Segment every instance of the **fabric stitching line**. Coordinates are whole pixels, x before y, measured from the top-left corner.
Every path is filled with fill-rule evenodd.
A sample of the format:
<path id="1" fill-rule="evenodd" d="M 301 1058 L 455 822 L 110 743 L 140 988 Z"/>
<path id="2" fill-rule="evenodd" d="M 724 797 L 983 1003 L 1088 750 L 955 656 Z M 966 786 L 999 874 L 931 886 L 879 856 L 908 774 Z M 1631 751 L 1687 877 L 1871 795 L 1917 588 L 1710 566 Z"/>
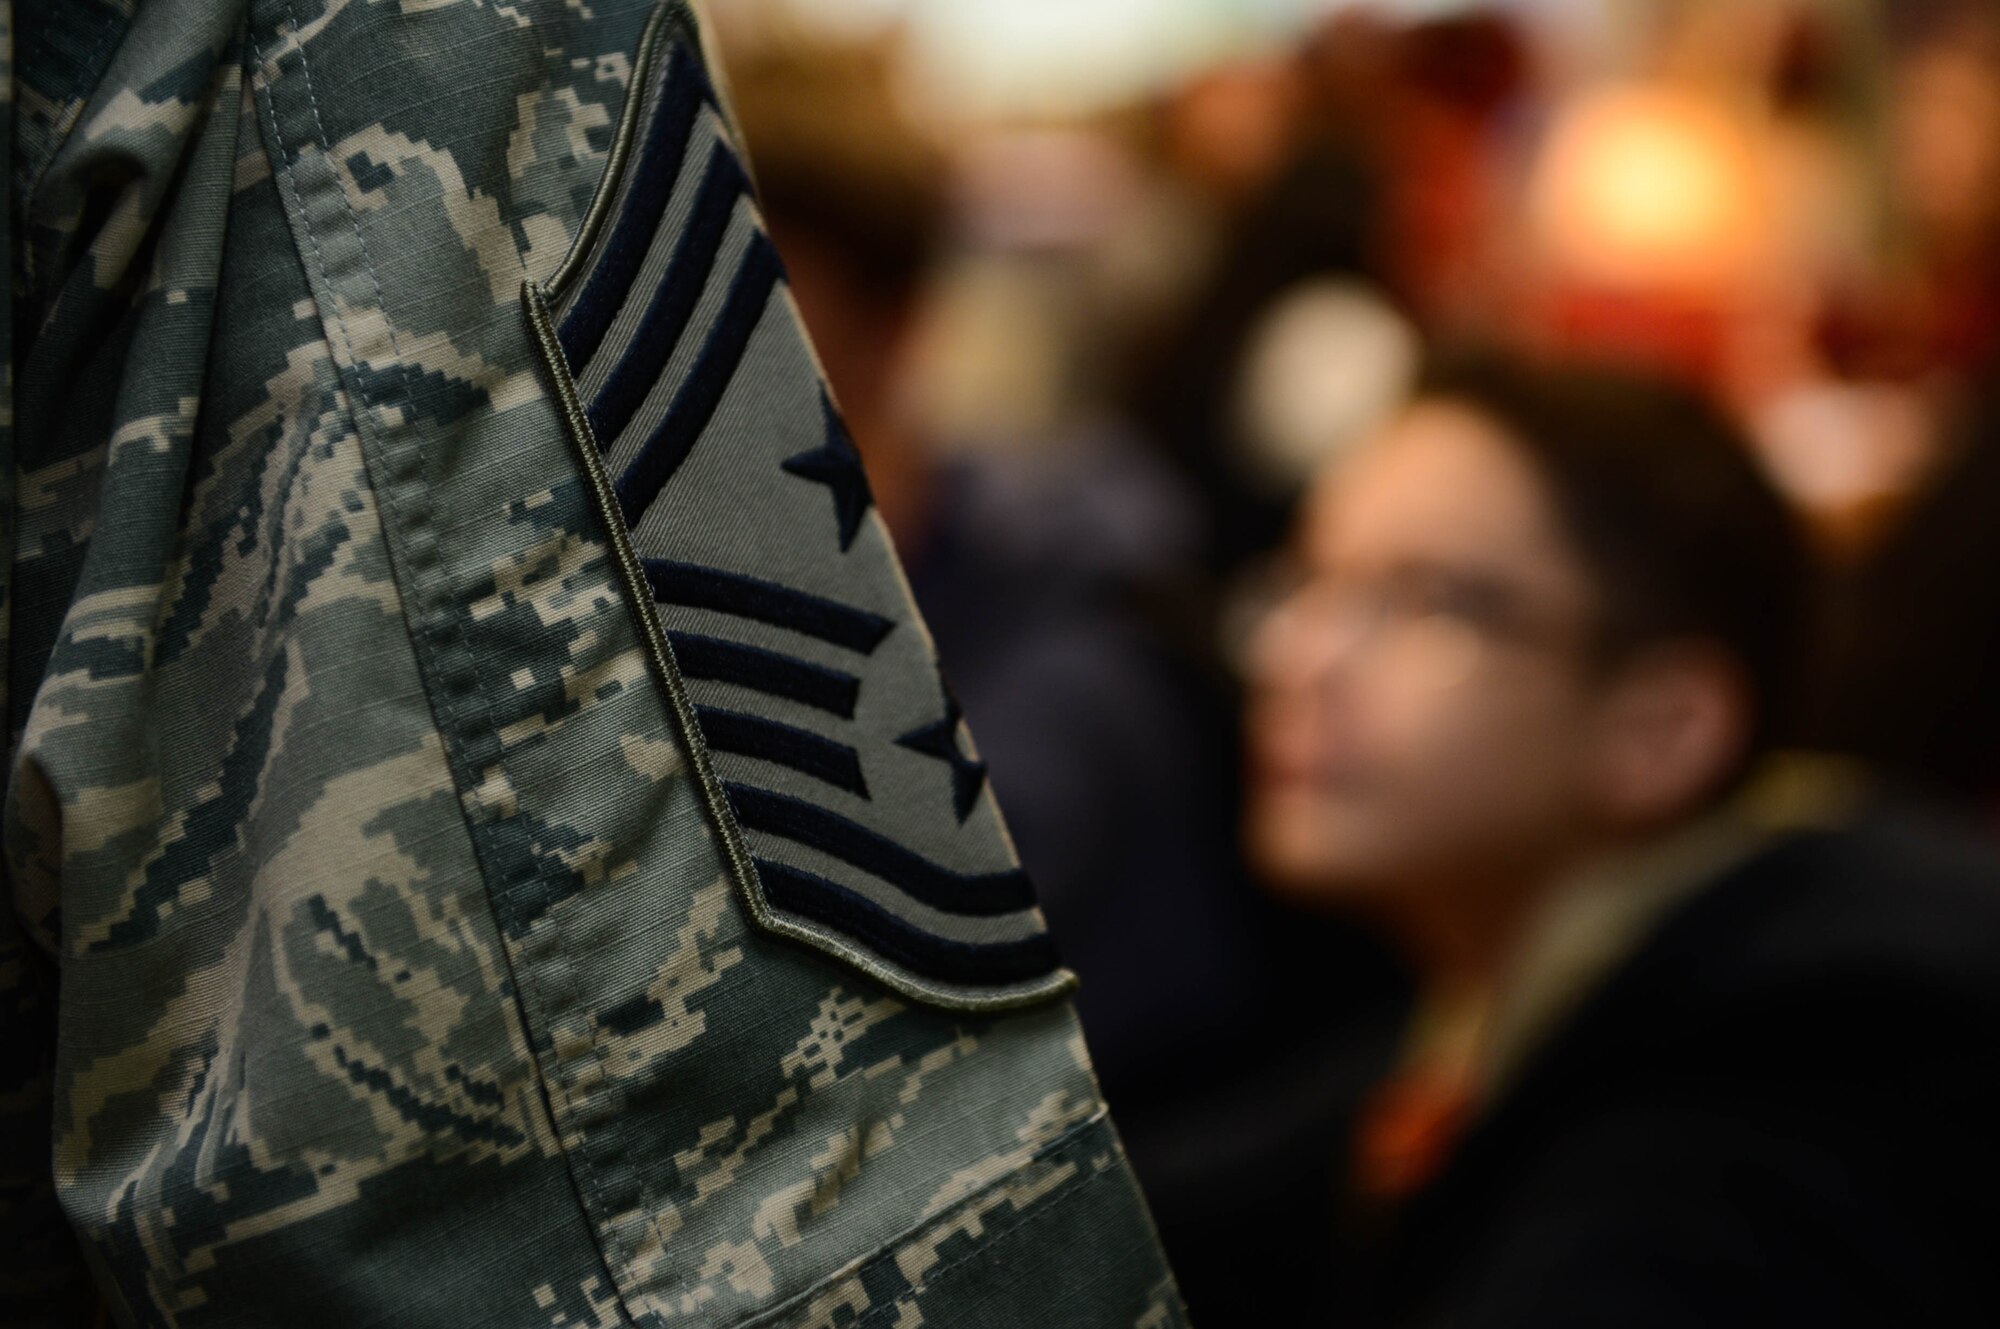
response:
<path id="1" fill-rule="evenodd" d="M 324 278 L 328 270 L 325 254 L 291 167 L 284 159 L 283 132 L 277 111 L 273 81 L 261 79 L 265 60 L 262 43 L 258 41 L 253 30 L 250 34 L 250 44 L 258 61 L 260 81 L 265 81 L 267 108 L 269 112 L 273 136 L 277 140 L 279 160 L 273 165 L 290 185 L 293 198 L 314 253 L 315 262 Z M 332 320 L 338 328 L 350 364 L 360 364 L 347 322 L 336 309 L 332 314 Z M 381 496 L 384 503 L 399 516 L 402 508 L 390 485 Z M 366 389 L 357 382 L 354 394 L 365 411 L 373 409 L 375 404 L 370 402 Z M 313 110 L 322 148 L 327 148 L 325 131 L 315 103 Z M 300 58 L 301 72 L 305 73 L 304 48 L 294 43 L 292 49 Z M 296 30 L 298 18 L 288 2 L 285 8 L 286 15 Z M 357 443 L 361 441 L 363 433 L 358 418 L 354 423 Z M 371 269 L 370 278 L 376 284 L 379 308 L 381 288 Z M 349 208 L 349 216 L 360 240 L 358 223 Z M 310 79 L 308 74 L 306 81 L 310 100 Z M 396 352 L 400 364 L 400 352 Z"/>
<path id="2" fill-rule="evenodd" d="M 266 62 L 262 44 L 257 37 L 252 23 L 248 39 L 258 62 L 258 81 L 264 83 L 266 109 L 278 150 L 273 172 L 287 182 L 322 278 L 326 278 L 328 265 L 292 166 L 286 161 L 281 123 L 275 98 L 275 77 L 266 78 L 263 72 Z M 551 1132 L 566 1161 L 570 1162 L 573 1177 L 579 1168 L 585 1175 L 577 1178 L 578 1184 L 594 1194 L 598 1194 L 598 1182 L 590 1160 L 564 1142 L 562 1125 L 550 1110 Z M 586 1210 L 584 1216 L 619 1301 L 619 1309 L 629 1323 L 637 1323 L 618 1280 L 597 1225 Z M 322 149 L 331 156 L 323 121 L 312 91 L 309 69 L 303 46 L 294 42 L 292 48 L 298 56 Z M 382 302 L 379 278 L 368 259 L 358 220 L 341 189 L 341 202 L 355 233 L 370 280 L 376 289 L 378 307 L 387 319 L 387 311 Z M 551 1079 L 534 1049 L 534 1032 L 524 1019 L 522 1033 L 530 1059 L 547 1094 Z M 517 990 L 540 992 L 540 984 L 531 981 L 524 983 L 515 968 L 504 928 L 497 928 L 503 957 L 507 960 L 509 973 L 515 977 Z M 351 332 L 336 306 L 328 313 L 340 332 L 350 364 L 359 364 Z M 381 500 L 400 519 L 406 509 L 396 494 L 394 483 L 383 487 Z M 557 1080 L 561 1097 L 573 1115 L 579 1115 L 573 1096 L 573 1088 L 566 1076 Z M 409 368 L 396 344 L 392 324 L 389 333 L 390 345 L 407 385 L 409 381 Z M 365 388 L 357 381 L 354 394 L 365 411 L 373 408 Z M 298 22 L 295 11 L 287 0 L 284 12 L 296 32 Z M 413 647 L 428 654 L 421 642 L 423 634 L 412 631 Z M 479 838 L 476 827 L 468 825 L 468 834 L 476 850 Z M 483 688 L 485 684 L 474 664 L 475 681 Z M 357 439 L 363 437 L 359 419 L 354 421 Z M 540 1012 L 546 1025 L 553 1026 L 545 1008 Z M 464 815 L 464 801 L 461 793 L 461 815 Z M 490 886 L 487 903 L 491 909 Z M 543 1005 L 538 995 L 536 1005 Z M 417 456 L 421 463 L 421 447 Z"/>
<path id="3" fill-rule="evenodd" d="M 1097 1110 L 1088 1118 L 1068 1128 L 1044 1145 L 1026 1162 L 974 1190 L 941 1213 L 914 1222 L 816 1284 L 792 1296 L 776 1306 L 752 1313 L 748 1318 L 734 1322 L 729 1329 L 771 1329 L 783 1317 L 798 1312 L 811 1297 L 856 1275 L 870 1264 L 901 1247 L 980 1198 L 1015 1180 L 1036 1162 L 1063 1151 L 1108 1121 L 1108 1109 L 1100 1100 Z"/>
<path id="4" fill-rule="evenodd" d="M 544 330 L 534 321 L 538 311 L 546 321 L 546 305 L 540 303 L 540 288 L 530 280 L 523 280 L 524 302 L 528 304 L 531 331 L 544 366 L 554 373 L 556 368 L 550 361 L 551 349 L 541 344 Z M 644 1225 L 665 1243 L 665 1234 L 660 1232 L 658 1218 L 643 1216 L 654 1210 L 659 1199 L 656 1188 L 640 1173 L 634 1173 L 634 1181 L 638 1196 L 638 1206 L 622 1211 L 625 1216 L 640 1211 Z M 573 405 L 565 395 L 570 380 L 558 373 L 554 380 L 554 404 L 565 425 L 565 432 L 573 435 L 577 424 L 571 417 Z M 625 583 L 623 598 L 629 600 L 631 593 L 629 582 L 631 574 L 615 540 L 607 539 L 607 551 L 618 580 Z M 612 1082 L 611 1070 L 605 1059 L 606 1052 L 593 1021 L 589 1031 L 589 1040 L 606 1082 Z M 612 1212 L 616 1206 L 605 1202 L 601 1191 L 598 1195 L 599 1204 L 607 1213 L 607 1223 L 616 1221 L 622 1214 Z M 642 629 L 636 644 L 644 655 L 651 656 L 654 651 Z M 636 1240 L 623 1238 L 624 1258 L 629 1262 L 638 1244 Z M 587 463 L 581 459 L 587 485 L 594 493 L 596 482 Z M 678 1281 L 681 1290 L 685 1290 L 689 1272 L 683 1269 Z M 563 925 L 559 917 L 554 925 L 560 935 Z M 633 1296 L 644 1296 L 635 1288 Z M 576 993 L 577 1003 L 581 1005 L 580 993 Z M 657 671 L 657 661 L 649 661 Z M 729 857 L 724 853 L 725 867 Z"/>
<path id="5" fill-rule="evenodd" d="M 523 282 L 523 300 L 533 341 L 546 370 L 551 374 L 554 402 L 592 495 L 600 522 L 608 527 L 610 519 L 603 509 L 601 468 L 593 468 L 593 456 L 584 450 L 592 444 L 574 398 L 573 382 L 556 358 L 558 351 L 541 288 L 529 280 Z M 606 544 L 629 606 L 634 593 L 633 578 L 639 574 L 615 535 L 607 528 Z M 656 643 L 642 621 L 636 626 L 639 646 L 656 675 L 662 666 L 659 650 L 665 646 L 664 639 Z M 640 1176 L 638 1188 L 642 1207 L 650 1207 L 655 1199 L 652 1187 Z M 669 684 L 670 727 L 681 716 L 673 707 L 672 688 Z M 734 868 L 735 862 L 725 846 L 722 856 L 726 868 Z M 690 1271 L 682 1270 L 677 1284 L 684 1292 Z M 590 1037 L 602 1063 L 602 1052 L 593 1029 Z M 630 1260 L 635 1243 L 627 1242 L 626 1260 Z M 646 1225 L 658 1234 L 657 1220 L 648 1220 Z M 608 1211 L 613 1208 L 598 1195 L 599 1205 Z M 671 655 L 664 657 L 671 668 Z M 689 736 L 681 734 L 685 746 Z M 727 834 L 721 834 L 726 847 Z M 603 1070 L 609 1080 L 609 1068 Z"/>
<path id="6" fill-rule="evenodd" d="M 551 979 L 565 983 L 572 1013 L 583 1030 L 602 1083 L 607 1088 L 615 1082 L 595 1017 L 585 1007 L 577 966 L 570 960 L 572 935 L 568 930 L 563 911 L 557 908 L 545 915 L 552 923 L 555 945 L 545 947 L 560 975 Z M 605 1213 L 604 1223 L 621 1247 L 621 1261 L 629 1264 L 639 1244 L 619 1231 L 636 1212 L 649 1228 L 657 1229 L 656 1220 L 651 1217 L 653 1192 L 640 1173 L 632 1169 L 632 1183 L 637 1193 L 637 1202 L 622 1209 L 600 1189 L 596 1196 Z M 583 1106 L 572 1105 L 580 1131 L 602 1124 L 606 1114 L 603 1108 L 604 1095 L 585 1088 Z M 579 1146 L 597 1188 L 606 1185 L 594 1160 L 588 1159 L 588 1143 Z"/>
<path id="7" fill-rule="evenodd" d="M 412 404 L 416 400 L 416 382 L 410 363 L 401 350 L 380 279 L 366 245 L 364 230 L 343 187 L 336 191 L 356 239 L 362 265 L 374 290 L 374 303 L 383 318 L 389 347 Z M 331 166 L 331 146 L 316 98 L 309 61 L 303 44 L 294 44 L 319 143 Z M 466 659 L 480 698 L 486 697 L 489 681 L 481 666 L 478 653 L 467 648 L 455 623 L 450 627 L 451 643 Z M 421 474 L 426 457 L 421 434 L 414 437 L 412 447 Z M 432 533 L 430 539 L 435 540 L 433 515 L 427 508 L 417 513 L 422 528 Z M 284 0 L 285 12 L 295 31 L 299 23 L 291 0 Z M 399 497 L 391 499 L 400 514 L 410 510 Z M 488 728 L 492 728 L 490 706 L 487 710 Z M 504 749 L 496 760 L 504 764 Z M 350 340 L 349 359 L 355 359 Z"/>
<path id="8" fill-rule="evenodd" d="M 411 402 L 416 398 L 415 381 L 409 362 L 401 351 L 382 285 L 368 251 L 362 227 L 344 188 L 338 188 L 338 196 L 355 235 L 363 267 L 375 292 L 375 305 L 384 320 L 388 343 Z M 569 1002 L 568 1012 L 584 1030 L 591 1057 L 596 1063 L 601 1085 L 608 1087 L 615 1082 L 606 1050 L 584 1006 L 575 967 L 559 954 L 558 959 L 566 973 Z M 600 1093 L 576 1084 L 573 1072 L 569 1069 L 578 1058 L 562 1056 L 555 1034 L 557 1021 L 551 1018 L 545 1002 L 538 1001 L 548 1026 L 551 1053 L 564 1073 L 564 1100 L 580 1126 L 582 1117 L 599 1115 L 591 1100 L 600 1099 Z M 455 656 L 462 657 L 475 685 L 474 697 L 481 700 L 490 697 L 491 682 L 481 665 L 478 652 L 471 650 L 464 641 L 462 630 L 455 619 L 447 619 L 445 626 L 446 644 Z M 331 162 L 331 145 L 317 101 L 308 57 L 303 44 L 295 44 L 305 89 L 320 144 Z M 606 1202 L 604 1182 L 585 1142 L 573 1150 L 565 1148 L 565 1154 L 576 1158 L 587 1175 L 589 1188 L 607 1214 L 614 1206 Z M 627 1264 L 631 1260 L 633 1244 L 614 1230 L 609 1235 L 621 1245 L 620 1264 Z M 419 475 L 426 471 L 422 437 L 418 435 L 411 441 Z M 569 939 L 558 911 L 554 927 L 557 941 L 566 943 Z M 284 0 L 285 13 L 296 32 L 298 21 L 292 0 Z M 422 529 L 429 531 L 434 525 L 431 512 L 426 508 L 418 514 Z M 481 705 L 488 732 L 497 730 L 490 705 Z M 496 752 L 494 762 L 504 771 L 507 766 L 507 754 L 504 747 Z M 543 990 L 538 970 L 531 966 L 530 982 L 539 993 Z M 621 1307 L 630 1319 L 631 1309 L 623 1290 L 619 1289 Z M 394 500 L 399 512 L 408 510 L 400 500 Z M 619 1270 L 611 1270 L 616 1288 Z M 530 873 L 524 868 L 518 879 L 525 879 Z M 444 680 L 449 697 L 451 678 Z M 600 1236 L 600 1256 L 609 1256 L 603 1249 Z M 641 1181 L 640 1190 L 643 1203 L 645 1188 Z M 507 944 L 502 928 L 502 946 Z M 583 1101 L 580 1105 L 577 1097 L 580 1092 Z M 459 672 L 446 666 L 449 673 Z"/>

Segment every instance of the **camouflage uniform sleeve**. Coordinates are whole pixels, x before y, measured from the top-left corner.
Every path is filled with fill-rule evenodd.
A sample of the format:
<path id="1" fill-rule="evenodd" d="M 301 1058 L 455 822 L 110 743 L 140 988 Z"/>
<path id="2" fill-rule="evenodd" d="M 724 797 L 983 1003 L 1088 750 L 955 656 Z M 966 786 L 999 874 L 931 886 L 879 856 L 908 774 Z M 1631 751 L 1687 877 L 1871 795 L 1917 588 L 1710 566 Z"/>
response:
<path id="1" fill-rule="evenodd" d="M 15 196 L 8 682 L 10 773 L 4 840 L 12 908 L 0 942 L 11 1127 L 6 1222 L 46 1215 L 50 1270 L 86 1265 L 112 1319 L 142 1325 L 979 1326 L 1177 1326 L 1183 1312 L 1091 1073 L 1053 948 L 794 313 L 688 10 L 676 1 L 16 0 L 21 65 Z M 67 1321 L 14 1263 L 0 1282 L 0 1322 Z"/>

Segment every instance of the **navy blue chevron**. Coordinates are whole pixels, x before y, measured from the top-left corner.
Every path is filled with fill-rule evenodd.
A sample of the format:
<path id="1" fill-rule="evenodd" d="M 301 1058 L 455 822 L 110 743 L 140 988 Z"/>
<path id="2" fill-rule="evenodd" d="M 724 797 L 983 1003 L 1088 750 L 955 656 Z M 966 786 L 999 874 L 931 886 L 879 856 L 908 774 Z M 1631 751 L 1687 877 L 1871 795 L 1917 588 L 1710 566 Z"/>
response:
<path id="1" fill-rule="evenodd" d="M 677 55 L 630 177 L 633 181 L 587 280 L 558 328 L 558 337 L 572 370 L 580 375 L 594 355 L 639 273 L 659 227 L 703 105 L 714 105 L 714 91 L 700 61 L 687 54 Z"/>
<path id="2" fill-rule="evenodd" d="M 863 940 L 881 954 L 926 977 L 945 981 L 1005 984 L 1026 981 L 1052 972 L 1060 963 L 1053 941 L 1045 931 L 1017 940 L 981 944 L 949 940 L 911 926 L 886 909 L 827 878 L 761 857 L 754 862 L 771 905 Z"/>
<path id="3" fill-rule="evenodd" d="M 942 912 L 979 917 L 1022 911 L 1035 906 L 1033 889 L 1025 873 L 1018 868 L 995 873 L 969 874 L 952 871 L 853 821 L 803 800 L 737 783 L 726 783 L 725 790 L 741 825 L 824 853 L 890 884 L 912 898 Z"/>
<path id="4" fill-rule="evenodd" d="M 800 728 L 748 714 L 711 706 L 696 706 L 695 711 L 708 744 L 714 750 L 778 764 L 867 800 L 869 793 L 856 749 Z"/>
<path id="5" fill-rule="evenodd" d="M 620 435 L 663 374 L 707 286 L 731 222 L 748 189 L 748 181 L 734 154 L 720 141 L 712 147 L 690 219 L 681 234 L 665 274 L 631 337 L 616 348 L 620 358 L 586 411 L 597 439 L 607 448 Z"/>
<path id="6" fill-rule="evenodd" d="M 764 649 L 689 632 L 669 631 L 666 635 L 681 673 L 687 678 L 728 683 L 811 707 L 844 719 L 853 719 L 861 682 L 856 676 Z"/>
<path id="7" fill-rule="evenodd" d="M 660 603 L 713 611 L 786 629 L 864 655 L 871 655 L 896 625 L 895 620 L 763 579 L 672 560 L 648 558 L 642 562 L 655 599 Z"/>
<path id="8" fill-rule="evenodd" d="M 731 286 L 726 305 L 666 415 L 615 484 L 614 491 L 628 522 L 635 525 L 685 460 L 707 426 L 740 365 L 784 270 L 771 242 L 759 231 L 752 238 L 748 253 Z"/>

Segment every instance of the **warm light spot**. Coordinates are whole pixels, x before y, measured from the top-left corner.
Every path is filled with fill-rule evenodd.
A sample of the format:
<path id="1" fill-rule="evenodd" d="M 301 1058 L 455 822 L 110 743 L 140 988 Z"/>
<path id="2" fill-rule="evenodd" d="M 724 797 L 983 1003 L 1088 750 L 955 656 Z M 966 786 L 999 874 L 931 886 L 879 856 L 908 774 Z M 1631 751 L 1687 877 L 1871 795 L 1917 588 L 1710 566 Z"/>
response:
<path id="1" fill-rule="evenodd" d="M 1591 95 L 1572 104 L 1557 118 L 1535 175 L 1531 196 L 1532 220 L 1548 256 L 1565 275 L 1618 287 L 1714 287 L 1740 279 L 1758 263 L 1767 233 L 1764 187 L 1753 130 L 1718 104 L 1692 94 L 1668 89 L 1628 87 Z"/>

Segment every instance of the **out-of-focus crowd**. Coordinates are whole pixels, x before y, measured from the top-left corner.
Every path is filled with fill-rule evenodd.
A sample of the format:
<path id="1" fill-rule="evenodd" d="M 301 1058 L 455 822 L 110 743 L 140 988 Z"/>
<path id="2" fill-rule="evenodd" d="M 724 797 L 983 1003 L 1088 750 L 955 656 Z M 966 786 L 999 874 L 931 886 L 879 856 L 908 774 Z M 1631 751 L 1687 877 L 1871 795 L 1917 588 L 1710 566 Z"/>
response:
<path id="1" fill-rule="evenodd" d="M 2000 1006 L 2000 692 L 2000 8 L 1971 1 L 1634 3 L 1584 42 L 1556 7 L 1462 7 L 1425 19 L 1349 4 L 1289 44 L 1232 55 L 1148 96 L 1088 113 L 952 116 L 895 30 L 837 40 L 772 8 L 715 15 L 766 219 L 1067 962 L 1100 1076 L 1198 1324 L 1991 1323 L 2000 1311 L 1990 1253 L 2000 1162 L 1990 1130 Z"/>

